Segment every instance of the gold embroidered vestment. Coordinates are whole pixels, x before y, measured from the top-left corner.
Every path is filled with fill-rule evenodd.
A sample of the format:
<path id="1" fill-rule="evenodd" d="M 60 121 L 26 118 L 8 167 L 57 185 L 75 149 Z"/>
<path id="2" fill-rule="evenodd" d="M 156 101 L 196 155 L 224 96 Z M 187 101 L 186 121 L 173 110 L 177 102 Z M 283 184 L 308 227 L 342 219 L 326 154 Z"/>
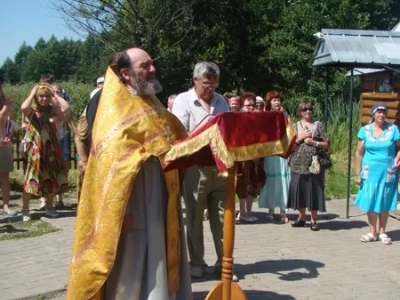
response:
<path id="1" fill-rule="evenodd" d="M 163 106 L 156 97 L 140 97 L 133 94 L 131 90 L 121 83 L 113 70 L 108 68 L 106 78 L 93 129 L 91 152 L 83 184 L 77 217 L 67 295 L 67 300 L 103 299 L 103 286 L 113 267 L 127 203 L 136 176 L 144 162 L 151 156 L 157 157 L 163 166 L 165 155 L 175 140 L 186 138 L 186 133 L 180 121 Z M 179 175 L 177 169 L 164 173 L 168 191 L 168 198 L 166 224 L 166 239 L 168 286 L 170 295 L 178 289 L 179 283 L 180 250 L 179 217 Z"/>

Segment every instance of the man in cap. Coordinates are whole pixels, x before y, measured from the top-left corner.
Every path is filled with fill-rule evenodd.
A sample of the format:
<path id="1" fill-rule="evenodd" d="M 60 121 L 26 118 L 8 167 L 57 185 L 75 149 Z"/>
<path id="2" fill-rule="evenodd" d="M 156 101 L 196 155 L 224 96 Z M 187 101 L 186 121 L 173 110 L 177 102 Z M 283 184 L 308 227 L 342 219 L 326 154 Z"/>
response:
<path id="1" fill-rule="evenodd" d="M 168 97 L 167 107 L 168 111 L 172 112 L 172 109 L 174 101 L 177 95 L 175 94 L 173 94 Z"/>
<path id="2" fill-rule="evenodd" d="M 105 79 L 104 77 L 99 77 L 98 79 L 97 77 L 96 83 L 96 87 L 90 94 L 90 99 L 103 87 Z"/>
<path id="3" fill-rule="evenodd" d="M 259 111 L 264 111 L 265 109 L 265 103 L 263 99 L 261 98 L 263 97 L 257 96 L 256 99 L 256 110 Z"/>

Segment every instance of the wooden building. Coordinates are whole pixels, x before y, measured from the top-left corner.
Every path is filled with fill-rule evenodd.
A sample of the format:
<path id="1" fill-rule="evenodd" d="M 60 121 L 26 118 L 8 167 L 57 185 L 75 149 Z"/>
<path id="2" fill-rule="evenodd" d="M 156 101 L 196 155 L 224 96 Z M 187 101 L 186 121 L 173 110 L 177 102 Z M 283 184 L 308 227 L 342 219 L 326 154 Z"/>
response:
<path id="1" fill-rule="evenodd" d="M 312 67 L 337 68 L 344 68 L 350 71 L 351 83 L 348 117 L 349 134 L 348 155 L 347 180 L 346 205 L 346 218 L 349 218 L 351 170 L 352 155 L 352 138 L 353 124 L 352 120 L 353 98 L 353 77 L 355 69 L 369 68 L 376 69 L 370 73 L 362 73 L 362 92 L 360 108 L 360 125 L 366 124 L 372 119 L 371 112 L 371 106 L 377 102 L 382 102 L 386 103 L 389 109 L 388 116 L 388 120 L 400 126 L 400 115 L 399 111 L 400 105 L 400 79 L 399 75 L 400 69 L 400 23 L 390 31 L 360 30 L 336 29 L 323 29 L 319 32 L 314 34 L 317 39 L 317 43 L 313 53 L 312 62 Z M 328 102 L 328 93 L 326 93 L 325 101 Z M 328 91 L 328 81 L 326 90 Z"/>
<path id="2" fill-rule="evenodd" d="M 361 84 L 362 92 L 360 102 L 360 125 L 364 125 L 371 121 L 371 107 L 377 103 L 385 103 L 388 107 L 387 121 L 394 123 L 400 127 L 400 72 L 381 70 L 362 69 L 358 70 L 354 70 L 361 73 Z"/>

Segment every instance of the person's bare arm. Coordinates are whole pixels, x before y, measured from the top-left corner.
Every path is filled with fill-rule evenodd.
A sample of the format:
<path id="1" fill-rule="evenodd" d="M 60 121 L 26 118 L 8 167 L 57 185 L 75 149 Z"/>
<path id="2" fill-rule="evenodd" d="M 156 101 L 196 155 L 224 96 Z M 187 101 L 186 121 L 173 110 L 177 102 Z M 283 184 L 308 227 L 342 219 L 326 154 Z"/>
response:
<path id="1" fill-rule="evenodd" d="M 0 119 L 2 122 L 2 124 L 6 123 L 7 125 L 8 126 L 13 126 L 9 123 L 11 122 L 10 118 L 11 114 L 11 101 L 8 99 L 1 99 L 2 101 L 0 102 L 1 104 L 0 115 Z M 8 127 L 7 129 L 7 131 L 5 136 L 2 141 L 3 143 L 7 143 L 10 142 L 13 132 L 12 127 L 11 128 L 10 132 Z"/>
<path id="2" fill-rule="evenodd" d="M 323 149 L 324 150 L 328 150 L 329 146 L 329 141 L 315 141 L 315 140 L 311 138 L 307 138 L 303 141 L 308 145 L 313 146 L 317 148 Z"/>
<path id="3" fill-rule="evenodd" d="M 397 154 L 394 160 L 394 167 L 395 167 L 399 168 L 400 166 L 400 140 L 397 140 L 396 142 L 396 146 Z"/>
<path id="4" fill-rule="evenodd" d="M 6 98 L 5 97 L 2 87 L 2 85 L 0 85 L 0 103 L 1 107 L 0 112 L 0 119 L 6 118 L 10 117 L 11 113 L 11 100 Z"/>
<path id="5" fill-rule="evenodd" d="M 68 102 L 66 100 L 59 96 L 55 94 L 54 95 L 52 98 L 51 103 L 53 107 L 53 112 L 56 117 L 60 120 L 63 121 L 68 119 L 70 112 L 70 106 Z"/>
<path id="6" fill-rule="evenodd" d="M 1 103 L 3 104 L 0 110 L 0 119 L 7 118 L 10 116 L 11 112 L 11 102 L 8 98 L 7 100 L 5 100 Z"/>
<path id="7" fill-rule="evenodd" d="M 364 146 L 364 141 L 360 139 L 359 139 L 357 143 L 357 147 L 355 155 L 354 164 L 354 168 L 356 176 L 356 183 L 357 185 L 361 185 L 361 176 L 360 178 L 361 170 L 361 164 L 365 149 Z"/>
<path id="8" fill-rule="evenodd" d="M 21 105 L 21 112 L 26 116 L 30 116 L 33 112 L 32 104 L 37 90 L 38 89 L 38 85 L 37 85 L 33 87 L 30 94 L 26 99 Z"/>

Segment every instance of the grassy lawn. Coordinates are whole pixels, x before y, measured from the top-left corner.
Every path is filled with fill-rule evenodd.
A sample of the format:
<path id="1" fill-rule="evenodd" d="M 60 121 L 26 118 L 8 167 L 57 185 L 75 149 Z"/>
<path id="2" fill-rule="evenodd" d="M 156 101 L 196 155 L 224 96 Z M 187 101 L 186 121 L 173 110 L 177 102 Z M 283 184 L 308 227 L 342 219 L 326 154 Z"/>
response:
<path id="1" fill-rule="evenodd" d="M 32 220 L 28 222 L 22 222 L 22 221 L 5 224 L 4 223 L 0 224 L 0 241 L 8 240 L 13 239 L 21 239 L 25 238 L 36 237 L 49 233 L 58 231 L 58 229 L 46 222 L 42 220 Z"/>
<path id="2" fill-rule="evenodd" d="M 45 221 L 35 219 L 28 222 L 16 221 L 8 221 L 0 219 L 0 241 L 4 240 L 28 238 L 31 237 L 36 237 L 53 232 L 58 231 L 59 230 Z M 325 183 L 325 191 L 326 199 L 342 199 L 346 197 L 347 175 L 347 151 L 342 151 L 331 156 L 333 167 L 326 172 Z M 23 177 L 22 170 L 15 170 L 11 175 L 12 190 L 13 190 L 10 203 L 11 210 L 20 211 L 22 207 L 21 184 Z M 64 198 L 75 198 L 78 174 L 78 170 L 72 169 L 69 173 L 69 180 L 70 188 L 68 192 L 64 194 Z M 357 192 L 357 188 L 354 183 L 354 178 L 352 173 L 350 194 L 354 194 Z M 39 199 L 31 199 L 31 207 L 39 206 Z"/>
<path id="3" fill-rule="evenodd" d="M 11 187 L 10 208 L 19 213 L 19 216 L 8 218 L 4 216 L 0 216 L 0 241 L 15 239 L 20 239 L 41 236 L 45 234 L 55 232 L 60 230 L 43 220 L 39 219 L 34 219 L 28 222 L 22 222 L 20 213 L 22 208 L 22 193 L 21 183 L 23 180 L 23 175 L 22 170 L 15 169 L 11 176 L 10 175 Z M 78 175 L 78 170 L 71 170 L 69 176 L 70 188 L 66 194 L 64 194 L 64 198 L 75 198 L 76 196 L 76 186 Z M 40 204 L 40 200 L 37 196 L 31 199 L 30 204 L 31 209 L 37 208 Z M 66 206 L 64 209 L 72 209 L 76 206 L 75 199 L 69 199 L 73 202 L 64 202 Z"/>
<path id="4" fill-rule="evenodd" d="M 346 198 L 347 186 L 347 153 L 339 153 L 331 157 L 333 164 L 332 168 L 327 171 L 325 175 L 325 193 L 326 199 L 341 199 Z M 354 183 L 353 165 L 352 164 L 350 183 L 350 194 L 354 194 L 357 193 L 357 187 Z"/>

